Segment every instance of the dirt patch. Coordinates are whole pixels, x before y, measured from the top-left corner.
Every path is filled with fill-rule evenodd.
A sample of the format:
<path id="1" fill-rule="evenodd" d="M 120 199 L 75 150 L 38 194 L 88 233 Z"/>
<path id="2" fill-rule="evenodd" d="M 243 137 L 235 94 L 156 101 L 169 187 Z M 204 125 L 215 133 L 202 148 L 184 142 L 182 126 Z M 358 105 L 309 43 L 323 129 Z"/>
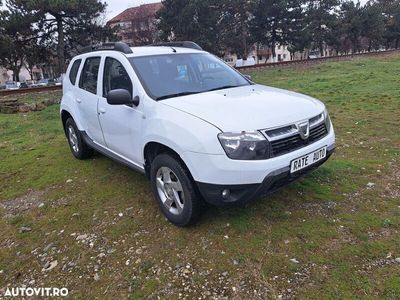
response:
<path id="1" fill-rule="evenodd" d="M 6 99 L 4 100 L 0 100 L 0 113 L 4 113 L 9 114 L 21 112 L 24 113 L 34 111 L 40 111 L 51 105 L 60 103 L 60 99 L 46 100 L 36 103 L 29 104 L 27 103 L 22 103 L 20 102 L 16 99 Z"/>
<path id="2" fill-rule="evenodd" d="M 0 207 L 6 211 L 5 216 L 6 217 L 14 216 L 24 212 L 29 211 L 33 209 L 42 205 L 44 196 L 51 188 L 46 188 L 48 189 L 38 191 L 36 190 L 31 190 L 26 194 L 20 197 L 13 199 L 0 202 Z"/>

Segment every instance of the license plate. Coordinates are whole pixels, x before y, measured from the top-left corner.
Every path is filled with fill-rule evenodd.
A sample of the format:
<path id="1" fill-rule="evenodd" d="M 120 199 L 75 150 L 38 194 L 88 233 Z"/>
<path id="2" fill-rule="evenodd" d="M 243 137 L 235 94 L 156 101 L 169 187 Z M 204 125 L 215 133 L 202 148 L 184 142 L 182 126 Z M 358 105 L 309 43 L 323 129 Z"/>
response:
<path id="1" fill-rule="evenodd" d="M 293 173 L 297 172 L 314 164 L 326 158 L 327 151 L 327 147 L 326 146 L 322 148 L 315 151 L 311 153 L 296 159 L 291 162 L 291 173 Z"/>

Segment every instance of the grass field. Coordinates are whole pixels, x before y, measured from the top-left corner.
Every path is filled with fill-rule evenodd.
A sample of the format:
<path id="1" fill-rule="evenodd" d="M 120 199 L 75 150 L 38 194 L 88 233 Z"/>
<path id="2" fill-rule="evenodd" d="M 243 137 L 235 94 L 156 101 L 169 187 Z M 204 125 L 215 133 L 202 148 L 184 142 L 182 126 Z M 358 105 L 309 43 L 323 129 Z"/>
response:
<path id="1" fill-rule="evenodd" d="M 28 104 L 39 103 L 43 101 L 61 99 L 62 95 L 62 91 L 58 90 L 54 91 L 40 92 L 30 93 L 16 94 L 14 95 L 0 96 L 0 101 L 5 100 L 13 99 L 17 99 L 19 103 L 24 103 Z"/>
<path id="2" fill-rule="evenodd" d="M 309 94 L 323 100 L 328 106 L 337 134 L 337 152 L 327 164 L 299 181 L 244 208 L 208 208 L 199 223 L 192 228 L 182 229 L 172 226 L 161 216 L 153 198 L 149 184 L 144 177 L 100 155 L 83 162 L 73 159 L 63 135 L 56 105 L 36 113 L 0 116 L 0 288 L 25 286 L 68 287 L 71 297 L 83 299 L 98 298 L 145 298 L 223 298 L 246 299 L 287 298 L 316 299 L 400 298 L 400 54 L 387 57 L 364 59 L 292 69 L 287 68 L 252 73 L 256 82 Z"/>

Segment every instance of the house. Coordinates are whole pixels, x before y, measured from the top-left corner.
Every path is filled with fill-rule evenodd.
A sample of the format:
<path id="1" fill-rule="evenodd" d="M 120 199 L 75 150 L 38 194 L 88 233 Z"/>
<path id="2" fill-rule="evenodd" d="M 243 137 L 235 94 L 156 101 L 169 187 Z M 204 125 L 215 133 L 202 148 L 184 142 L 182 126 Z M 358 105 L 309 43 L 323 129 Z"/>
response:
<path id="1" fill-rule="evenodd" d="M 122 41 L 132 46 L 136 46 L 154 43 L 157 38 L 156 21 L 156 14 L 162 6 L 162 3 L 152 3 L 129 8 L 107 22 L 107 24 L 112 28 L 118 27 L 117 34 Z"/>
<path id="2" fill-rule="evenodd" d="M 271 48 L 262 45 L 257 48 L 255 44 L 251 49 L 248 56 L 247 61 L 242 61 L 244 60 L 238 58 L 236 54 L 229 54 L 224 57 L 223 60 L 232 66 L 238 66 L 259 64 L 263 64 L 275 62 L 289 61 L 291 58 L 290 53 L 285 45 L 276 45 L 275 50 L 276 56 L 274 61 L 272 56 L 272 52 Z"/>
<path id="3" fill-rule="evenodd" d="M 25 66 L 23 66 L 20 71 L 19 76 L 19 82 L 25 82 L 30 80 L 34 80 L 34 81 L 42 79 L 46 74 L 42 68 L 40 67 L 34 67 L 32 71 L 33 78 L 31 78 L 31 74 Z M 0 67 L 0 85 L 5 85 L 5 83 L 9 81 L 13 81 L 13 72 L 2 67 Z"/>

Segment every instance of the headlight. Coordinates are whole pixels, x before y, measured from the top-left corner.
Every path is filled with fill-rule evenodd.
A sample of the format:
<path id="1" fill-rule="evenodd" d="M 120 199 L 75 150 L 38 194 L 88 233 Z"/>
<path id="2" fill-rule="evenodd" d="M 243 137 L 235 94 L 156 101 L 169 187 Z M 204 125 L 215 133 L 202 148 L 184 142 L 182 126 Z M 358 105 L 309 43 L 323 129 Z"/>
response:
<path id="1" fill-rule="evenodd" d="M 331 128 L 331 120 L 328 112 L 327 109 L 325 109 L 324 114 L 325 123 L 327 130 L 328 134 L 330 132 Z"/>
<path id="2" fill-rule="evenodd" d="M 220 142 L 226 153 L 229 158 L 237 160 L 260 160 L 269 158 L 269 143 L 265 137 L 259 132 L 244 132 L 240 133 L 222 133 L 218 135 Z"/>

